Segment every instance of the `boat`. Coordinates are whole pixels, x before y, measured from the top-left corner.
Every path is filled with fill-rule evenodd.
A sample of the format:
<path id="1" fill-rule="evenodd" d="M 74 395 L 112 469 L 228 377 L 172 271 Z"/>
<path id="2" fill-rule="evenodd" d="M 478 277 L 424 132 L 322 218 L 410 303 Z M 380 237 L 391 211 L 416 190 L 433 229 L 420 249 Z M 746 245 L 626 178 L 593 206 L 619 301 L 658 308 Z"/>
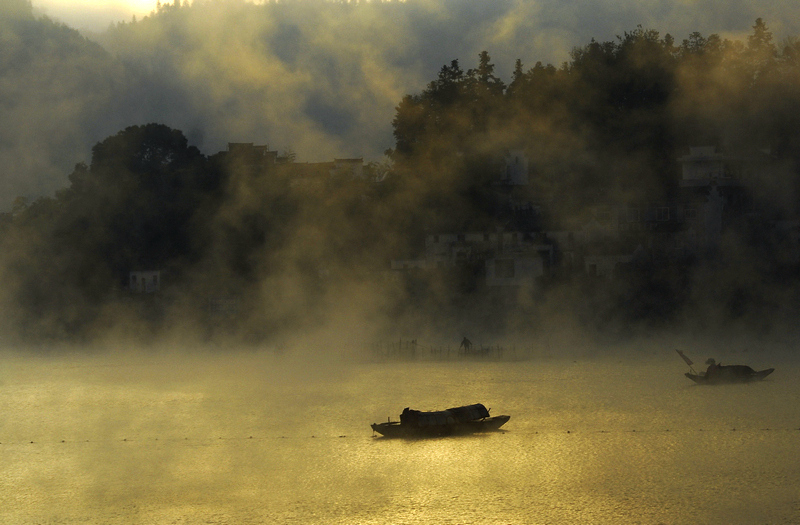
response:
<path id="1" fill-rule="evenodd" d="M 685 373 L 686 377 L 698 384 L 714 384 L 737 383 L 744 383 L 763 380 L 775 370 L 773 368 L 757 371 L 750 367 L 745 365 L 718 365 L 713 374 L 703 373 L 698 374 L 689 372 Z"/>
<path id="2" fill-rule="evenodd" d="M 723 365 L 716 363 L 715 359 L 710 358 L 704 363 L 709 366 L 706 371 L 698 373 L 691 366 L 695 363 L 680 350 L 675 349 L 679 356 L 689 365 L 691 372 L 685 373 L 685 376 L 698 384 L 714 384 L 737 383 L 745 383 L 762 380 L 771 374 L 775 370 L 773 368 L 757 371 L 746 365 Z"/>
<path id="3" fill-rule="evenodd" d="M 374 423 L 370 426 L 374 431 L 386 437 L 429 437 L 476 433 L 497 430 L 510 419 L 509 415 L 490 416 L 489 411 L 483 404 L 472 404 L 439 411 L 422 411 L 405 408 L 400 416 L 400 421 L 389 421 L 382 423 Z"/>

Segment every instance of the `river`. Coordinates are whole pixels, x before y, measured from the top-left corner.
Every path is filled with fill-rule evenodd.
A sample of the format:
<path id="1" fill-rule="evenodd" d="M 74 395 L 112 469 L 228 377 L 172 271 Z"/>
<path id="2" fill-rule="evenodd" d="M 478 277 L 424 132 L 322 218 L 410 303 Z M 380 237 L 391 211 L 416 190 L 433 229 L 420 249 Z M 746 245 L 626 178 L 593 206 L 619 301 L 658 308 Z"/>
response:
<path id="1" fill-rule="evenodd" d="M 162 524 L 419 524 L 700 523 L 757 524 L 800 523 L 800 366 L 797 361 L 769 348 L 747 354 L 714 356 L 724 362 L 732 357 L 756 368 L 777 367 L 767 381 L 746 385 L 697 386 L 682 375 L 688 368 L 670 347 L 640 352 L 477 358 L 356 359 L 339 354 L 321 359 L 312 351 L 290 353 L 210 351 L 194 352 L 4 352 L 0 371 L 0 522 L 12 524 L 137 523 Z M 374 436 L 369 423 L 397 418 L 403 407 L 431 410 L 478 402 L 512 418 L 501 431 L 477 435 L 421 440 L 395 440 Z"/>

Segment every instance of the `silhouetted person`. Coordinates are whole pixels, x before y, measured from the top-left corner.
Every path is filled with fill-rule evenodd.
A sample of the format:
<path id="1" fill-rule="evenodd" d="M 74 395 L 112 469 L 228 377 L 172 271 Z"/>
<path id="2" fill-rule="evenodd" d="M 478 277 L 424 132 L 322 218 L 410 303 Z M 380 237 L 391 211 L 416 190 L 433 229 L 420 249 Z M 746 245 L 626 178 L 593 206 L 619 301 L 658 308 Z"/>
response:
<path id="1" fill-rule="evenodd" d="M 402 425 L 418 425 L 419 411 L 412 410 L 407 406 L 403 411 L 400 416 L 400 420 Z"/>
<path id="2" fill-rule="evenodd" d="M 710 358 L 705 362 L 708 366 L 705 374 L 708 379 L 712 379 L 716 377 L 719 373 L 720 366 L 716 362 L 714 358 Z"/>
<path id="3" fill-rule="evenodd" d="M 461 343 L 460 348 L 460 349 L 463 348 L 464 352 L 468 352 L 471 349 L 472 345 L 471 341 L 469 341 L 467 337 L 464 337 Z"/>

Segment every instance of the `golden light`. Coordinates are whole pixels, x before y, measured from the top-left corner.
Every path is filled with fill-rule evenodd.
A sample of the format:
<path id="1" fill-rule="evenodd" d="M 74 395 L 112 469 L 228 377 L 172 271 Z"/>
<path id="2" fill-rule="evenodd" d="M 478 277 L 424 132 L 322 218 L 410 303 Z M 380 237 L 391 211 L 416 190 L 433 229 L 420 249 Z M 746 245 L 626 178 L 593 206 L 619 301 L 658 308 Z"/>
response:
<path id="1" fill-rule="evenodd" d="M 86 29 L 103 30 L 111 23 L 130 21 L 134 15 L 138 20 L 156 10 L 157 0 L 32 0 L 34 10 L 78 29 Z"/>

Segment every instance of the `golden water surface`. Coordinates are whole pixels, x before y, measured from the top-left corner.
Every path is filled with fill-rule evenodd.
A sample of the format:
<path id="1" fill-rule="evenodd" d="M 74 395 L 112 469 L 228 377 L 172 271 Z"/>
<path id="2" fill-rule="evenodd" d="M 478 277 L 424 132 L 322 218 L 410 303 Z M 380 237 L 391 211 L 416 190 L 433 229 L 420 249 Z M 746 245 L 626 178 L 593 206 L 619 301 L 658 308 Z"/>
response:
<path id="1" fill-rule="evenodd" d="M 792 360 L 765 353 L 748 357 L 754 367 L 777 366 L 776 372 L 761 384 L 697 387 L 682 375 L 687 367 L 668 350 L 635 357 L 536 358 L 504 361 L 451 359 L 381 362 L 273 354 L 266 352 L 229 352 L 101 354 L 8 352 L 2 356 L 0 386 L 0 524 L 133 523 L 174 524 L 310 523 L 373 524 L 722 523 L 733 524 L 800 523 L 800 368 Z M 478 435 L 410 441 L 375 437 L 368 424 L 396 417 L 405 406 L 427 410 L 478 402 L 512 418 L 502 431 Z"/>

